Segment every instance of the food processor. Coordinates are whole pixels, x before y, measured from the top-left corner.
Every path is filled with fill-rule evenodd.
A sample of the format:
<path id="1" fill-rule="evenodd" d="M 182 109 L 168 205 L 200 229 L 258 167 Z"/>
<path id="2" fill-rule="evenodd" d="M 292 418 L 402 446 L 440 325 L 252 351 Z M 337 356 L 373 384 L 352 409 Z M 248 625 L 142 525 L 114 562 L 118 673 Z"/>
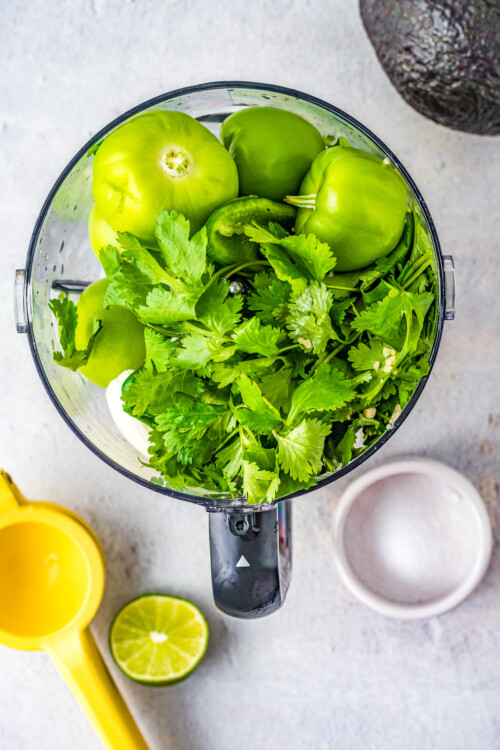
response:
<path id="1" fill-rule="evenodd" d="M 248 106 L 271 106 L 291 111 L 310 121 L 330 143 L 338 136 L 344 137 L 352 146 L 391 160 L 406 181 L 411 201 L 429 235 L 434 251 L 434 266 L 438 279 L 439 293 L 433 345 L 430 355 L 431 369 L 438 351 L 444 320 L 454 318 L 454 268 L 451 256 L 443 256 L 429 211 L 414 182 L 398 160 L 383 143 L 364 126 L 334 106 L 306 94 L 272 85 L 242 82 L 216 82 L 181 89 L 156 97 L 133 108 L 113 121 L 93 137 L 71 160 L 56 182 L 43 206 L 32 235 L 25 268 L 16 271 L 15 298 L 17 331 L 27 334 L 36 367 L 48 394 L 61 416 L 86 446 L 112 467 L 134 481 L 162 495 L 198 504 L 209 512 L 211 563 L 214 601 L 222 611 L 237 617 L 254 618 L 271 613 L 283 605 L 291 575 L 291 497 L 304 495 L 313 490 L 300 491 L 269 504 L 249 505 L 244 498 L 232 499 L 228 494 L 200 491 L 196 494 L 172 490 L 161 477 L 140 462 L 136 451 L 123 437 L 115 425 L 106 402 L 105 391 L 84 378 L 82 374 L 57 366 L 52 355 L 59 347 L 56 325 L 48 306 L 49 301 L 64 290 L 74 301 L 85 286 L 103 276 L 103 270 L 90 247 L 87 223 L 92 204 L 92 161 L 100 142 L 114 129 L 139 113 L 161 109 L 182 111 L 197 119 L 218 136 L 221 122 L 234 112 Z M 424 388 L 427 378 L 423 378 L 395 424 L 364 453 L 336 472 L 326 472 L 317 478 L 316 489 L 336 480 L 369 459 L 396 431 L 412 410 Z"/>

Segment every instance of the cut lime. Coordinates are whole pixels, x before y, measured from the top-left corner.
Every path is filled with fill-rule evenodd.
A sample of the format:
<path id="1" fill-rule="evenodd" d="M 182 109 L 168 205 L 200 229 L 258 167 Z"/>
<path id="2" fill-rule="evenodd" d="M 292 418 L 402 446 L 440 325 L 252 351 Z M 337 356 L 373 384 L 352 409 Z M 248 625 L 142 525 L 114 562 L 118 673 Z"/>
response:
<path id="1" fill-rule="evenodd" d="M 111 625 L 109 639 L 111 653 L 118 667 L 132 680 L 149 685 L 165 685 L 177 682 L 187 677 L 196 667 L 204 656 L 208 641 L 208 626 L 200 610 L 191 602 L 177 597 L 158 594 L 148 594 L 132 600 L 119 610 Z"/>

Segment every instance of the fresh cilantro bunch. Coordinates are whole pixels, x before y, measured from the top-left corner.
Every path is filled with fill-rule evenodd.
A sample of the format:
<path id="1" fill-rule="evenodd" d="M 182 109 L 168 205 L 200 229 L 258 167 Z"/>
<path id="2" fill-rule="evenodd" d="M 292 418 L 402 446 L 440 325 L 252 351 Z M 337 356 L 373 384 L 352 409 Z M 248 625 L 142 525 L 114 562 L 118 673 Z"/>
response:
<path id="1" fill-rule="evenodd" d="M 121 249 L 109 246 L 99 255 L 109 282 L 105 303 L 128 307 L 145 326 L 146 362 L 122 395 L 125 411 L 152 426 L 149 466 L 158 471 L 170 487 L 195 493 L 222 493 L 247 498 L 249 503 L 268 502 L 314 485 L 318 476 L 333 472 L 360 454 L 390 429 L 423 376 L 428 372 L 428 356 L 434 339 L 437 287 L 432 246 L 418 216 L 408 212 L 402 239 L 394 251 L 364 271 L 335 275 L 335 260 L 329 247 L 312 235 L 289 235 L 278 225 L 245 227 L 246 235 L 259 246 L 263 260 L 217 269 L 207 256 L 207 236 L 204 228 L 191 238 L 188 220 L 173 211 L 159 214 L 156 232 L 158 249 L 147 248 L 130 233 L 119 234 Z M 230 294 L 230 284 L 236 274 L 252 290 L 245 294 Z M 61 346 L 68 343 L 67 331 L 61 330 Z"/>

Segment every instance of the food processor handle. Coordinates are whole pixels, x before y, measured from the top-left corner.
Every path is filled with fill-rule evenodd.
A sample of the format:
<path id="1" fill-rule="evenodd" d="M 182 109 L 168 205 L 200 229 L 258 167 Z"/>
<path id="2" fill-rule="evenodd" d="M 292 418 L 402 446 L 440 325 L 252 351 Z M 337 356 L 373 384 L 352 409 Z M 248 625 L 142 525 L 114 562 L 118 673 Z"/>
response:
<path id="1" fill-rule="evenodd" d="M 456 288 L 455 267 L 453 257 L 450 255 L 443 255 L 444 287 L 444 306 L 445 304 L 444 314 L 445 320 L 454 320 L 456 311 L 455 301 L 456 297 Z"/>
<path id="2" fill-rule="evenodd" d="M 291 501 L 283 501 L 270 509 L 254 511 L 232 510 L 210 512 L 209 521 L 212 581 L 214 600 L 218 608 L 227 614 L 242 618 L 255 618 L 265 616 L 280 608 L 285 599 L 291 574 Z"/>

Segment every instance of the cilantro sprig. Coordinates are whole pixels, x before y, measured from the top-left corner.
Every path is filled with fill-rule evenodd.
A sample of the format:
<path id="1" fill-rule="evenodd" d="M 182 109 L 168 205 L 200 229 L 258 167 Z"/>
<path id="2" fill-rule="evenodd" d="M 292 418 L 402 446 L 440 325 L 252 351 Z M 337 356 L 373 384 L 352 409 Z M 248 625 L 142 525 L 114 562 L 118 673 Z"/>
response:
<path id="1" fill-rule="evenodd" d="M 125 411 L 151 425 L 149 466 L 159 472 L 170 487 L 188 492 L 246 496 L 249 503 L 269 502 L 315 484 L 317 476 L 337 470 L 364 451 L 390 429 L 429 367 L 428 358 L 434 335 L 437 288 L 431 241 L 417 214 L 408 212 L 402 239 L 391 254 L 359 272 L 336 274 L 336 260 L 329 247 L 312 235 L 292 235 L 276 224 L 246 226 L 244 231 L 260 252 L 260 261 L 217 268 L 208 257 L 205 228 L 191 237 L 188 220 L 173 211 L 158 215 L 154 250 L 129 233 L 119 233 L 120 249 L 109 245 L 99 256 L 109 281 L 105 304 L 122 306 L 132 311 L 145 326 L 146 361 L 122 395 Z M 63 352 L 54 354 L 56 361 L 75 370 L 88 359 L 94 339 L 83 353 L 75 349 L 76 308 L 65 298 L 50 302 L 58 321 Z M 231 282 L 236 275 L 249 290 L 244 295 L 231 293 Z"/>
<path id="2" fill-rule="evenodd" d="M 76 345 L 75 340 L 76 331 L 78 320 L 78 315 L 76 307 L 62 292 L 59 297 L 49 301 L 49 307 L 56 319 L 58 324 L 60 344 L 63 351 L 55 351 L 53 357 L 54 361 L 60 365 L 74 371 L 83 366 L 87 363 L 93 348 L 94 342 L 102 327 L 101 322 L 98 322 L 84 350 L 79 350 Z"/>

